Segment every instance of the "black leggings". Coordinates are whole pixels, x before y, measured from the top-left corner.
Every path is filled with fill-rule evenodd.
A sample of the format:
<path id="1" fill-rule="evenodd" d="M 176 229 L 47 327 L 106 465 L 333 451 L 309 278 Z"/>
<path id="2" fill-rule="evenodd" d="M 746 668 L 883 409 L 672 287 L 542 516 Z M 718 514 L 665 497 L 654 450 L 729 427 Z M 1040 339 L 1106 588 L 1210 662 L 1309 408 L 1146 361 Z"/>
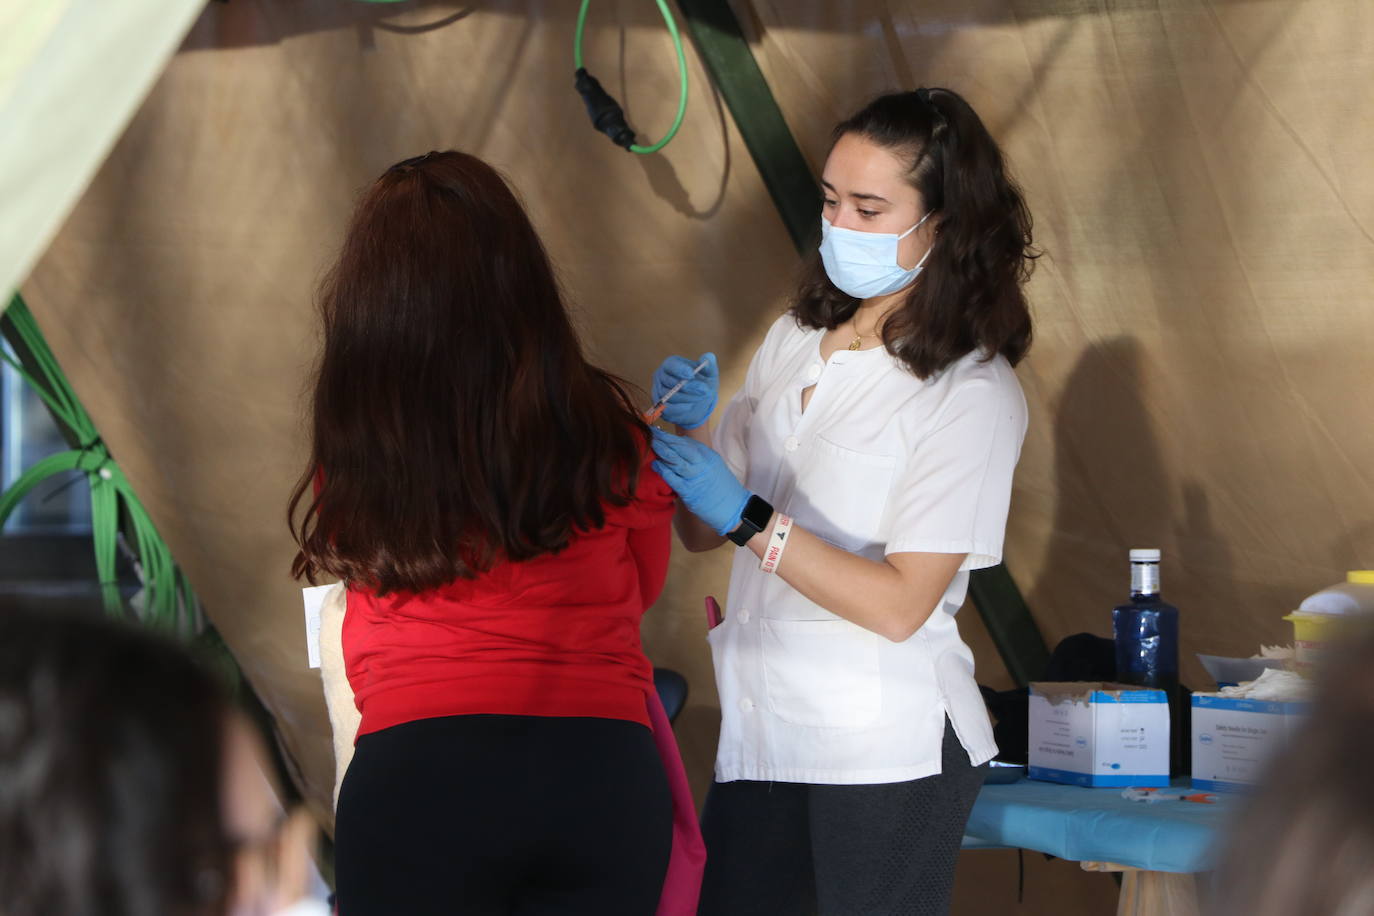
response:
<path id="1" fill-rule="evenodd" d="M 479 715 L 425 719 L 360 737 L 340 791 L 336 827 L 336 876 L 340 916 L 533 916 L 537 914 L 653 916 L 671 849 L 672 800 L 650 730 L 640 724 L 608 719 Z"/>
<path id="2" fill-rule="evenodd" d="M 971 807 L 981 786 L 986 766 L 973 767 L 948 721 L 943 739 L 942 774 L 908 782 L 872 785 L 825 785 L 739 781 L 711 785 L 701 821 L 708 855 L 700 916 L 905 916 L 947 913 L 956 860 Z"/>

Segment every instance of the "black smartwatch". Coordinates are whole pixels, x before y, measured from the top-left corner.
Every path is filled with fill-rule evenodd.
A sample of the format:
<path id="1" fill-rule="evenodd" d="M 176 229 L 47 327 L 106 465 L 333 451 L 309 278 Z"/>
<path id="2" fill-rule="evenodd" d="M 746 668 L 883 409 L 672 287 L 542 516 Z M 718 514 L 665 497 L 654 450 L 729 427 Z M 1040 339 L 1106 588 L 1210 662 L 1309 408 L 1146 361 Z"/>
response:
<path id="1" fill-rule="evenodd" d="M 772 517 L 774 509 L 767 501 L 756 495 L 751 495 L 742 512 L 740 524 L 734 531 L 730 532 L 727 536 L 731 541 L 740 546 L 745 546 L 754 535 L 764 530 Z"/>

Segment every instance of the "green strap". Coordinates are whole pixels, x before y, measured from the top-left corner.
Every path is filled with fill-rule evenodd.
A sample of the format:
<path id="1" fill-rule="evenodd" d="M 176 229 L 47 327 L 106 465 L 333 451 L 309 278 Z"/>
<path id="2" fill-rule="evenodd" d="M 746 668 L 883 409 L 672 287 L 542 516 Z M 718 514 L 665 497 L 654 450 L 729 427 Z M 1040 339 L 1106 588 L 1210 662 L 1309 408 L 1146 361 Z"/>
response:
<path id="1" fill-rule="evenodd" d="M 21 502 L 38 484 L 59 473 L 84 471 L 90 487 L 93 543 L 98 577 L 106 612 L 119 617 L 126 614 L 117 584 L 118 539 L 122 517 L 127 519 L 126 531 L 133 541 L 145 591 L 145 605 L 139 617 L 152 624 L 187 630 L 193 625 L 194 600 L 188 584 L 128 481 L 100 439 L 94 424 L 80 403 L 21 297 L 17 293 L 0 319 L 0 329 L 19 358 L 0 351 L 0 356 L 22 376 L 48 407 L 66 437 L 78 447 L 42 459 L 22 474 L 0 497 L 0 528 Z"/>
<path id="2" fill-rule="evenodd" d="M 677 0 L 705 62 L 730 111 L 779 214 L 800 253 L 810 252 L 816 243 L 819 225 L 819 193 L 817 184 L 755 60 L 728 0 Z M 1004 564 L 971 572 L 969 593 L 1012 676 L 1020 686 L 1042 676 L 1050 652 L 1026 604 Z"/>

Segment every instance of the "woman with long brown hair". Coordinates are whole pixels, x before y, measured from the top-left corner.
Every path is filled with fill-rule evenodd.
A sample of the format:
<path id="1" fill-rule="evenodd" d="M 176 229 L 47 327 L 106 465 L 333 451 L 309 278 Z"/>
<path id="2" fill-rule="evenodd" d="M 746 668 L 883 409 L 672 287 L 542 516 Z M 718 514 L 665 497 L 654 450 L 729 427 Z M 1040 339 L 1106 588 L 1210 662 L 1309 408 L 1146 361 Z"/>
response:
<path id="1" fill-rule="evenodd" d="M 1028 350 L 1032 324 L 1022 288 L 1033 259 L 1030 216 L 995 143 L 968 102 L 950 90 L 933 88 L 881 96 L 836 127 L 823 175 L 822 239 L 789 312 L 774 323 L 711 440 L 706 425 L 716 393 L 688 394 L 677 409 L 703 405 L 675 435 L 654 431 L 661 472 L 683 501 L 678 532 L 690 550 L 711 550 L 729 538 L 737 545 L 725 621 L 710 632 L 723 718 L 715 774 L 701 822 L 709 855 L 702 895 L 702 914 L 938 914 L 946 911 L 963 826 L 996 746 L 955 616 L 966 596 L 969 571 L 999 563 L 1015 466 L 1026 429 L 1026 405 L 1012 368 Z M 656 389 L 682 378 L 684 361 L 670 357 L 654 379 Z"/>
<path id="2" fill-rule="evenodd" d="M 515 195 L 497 172 L 474 156 L 450 151 L 411 158 L 388 169 L 363 196 L 320 295 L 325 345 L 314 390 L 311 457 L 291 502 L 298 577 L 337 576 L 348 583 L 342 650 L 362 723 L 337 803 L 336 864 L 340 909 L 347 914 L 653 913 L 671 848 L 670 790 L 648 726 L 652 670 L 640 647 L 639 618 L 660 592 L 668 561 L 673 495 L 649 463 L 648 432 L 622 382 L 586 361 L 544 248 Z"/>

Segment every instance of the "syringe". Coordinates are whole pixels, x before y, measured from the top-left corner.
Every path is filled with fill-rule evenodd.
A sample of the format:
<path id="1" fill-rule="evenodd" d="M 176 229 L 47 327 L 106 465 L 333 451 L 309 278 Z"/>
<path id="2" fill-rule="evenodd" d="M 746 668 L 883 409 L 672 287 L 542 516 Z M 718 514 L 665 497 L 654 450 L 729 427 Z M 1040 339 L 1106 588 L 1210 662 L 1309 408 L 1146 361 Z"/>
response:
<path id="1" fill-rule="evenodd" d="M 651 409 L 645 413 L 645 419 L 647 423 L 652 424 L 658 421 L 666 407 L 667 401 L 681 390 L 685 385 L 708 365 L 709 360 L 704 360 L 693 369 L 691 376 L 680 381 L 662 395 Z"/>

